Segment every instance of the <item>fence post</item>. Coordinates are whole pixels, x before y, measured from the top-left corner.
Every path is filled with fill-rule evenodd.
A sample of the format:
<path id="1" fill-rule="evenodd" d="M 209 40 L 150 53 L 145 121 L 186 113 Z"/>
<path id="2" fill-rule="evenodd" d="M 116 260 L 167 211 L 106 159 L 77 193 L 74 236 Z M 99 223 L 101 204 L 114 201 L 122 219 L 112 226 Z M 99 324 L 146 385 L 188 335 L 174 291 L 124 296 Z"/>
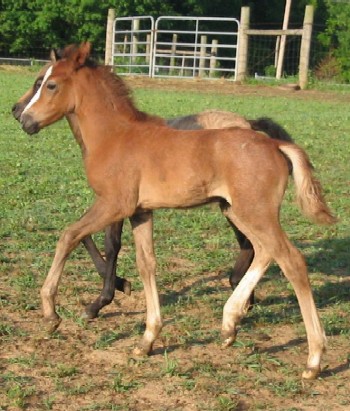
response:
<path id="1" fill-rule="evenodd" d="M 237 81 L 242 81 L 246 78 L 247 74 L 248 47 L 248 36 L 245 31 L 249 29 L 250 15 L 250 7 L 242 7 L 241 10 L 240 26 L 239 31 L 238 52 L 237 71 L 237 75 L 236 77 Z"/>
<path id="2" fill-rule="evenodd" d="M 146 53 L 145 60 L 148 65 L 150 63 L 151 51 L 151 46 L 152 48 L 151 41 L 151 36 L 152 35 L 148 34 L 146 36 Z"/>
<path id="3" fill-rule="evenodd" d="M 213 77 L 215 73 L 216 63 L 216 59 L 218 47 L 218 40 L 214 39 L 212 41 L 210 59 L 210 64 L 209 77 Z"/>
<path id="4" fill-rule="evenodd" d="M 175 72 L 176 58 L 175 59 L 176 54 L 177 42 L 178 36 L 175 32 L 172 37 L 171 52 L 170 64 L 169 73 L 171 74 Z"/>
<path id="5" fill-rule="evenodd" d="M 135 63 L 137 59 L 136 57 L 138 50 L 138 33 L 140 25 L 140 20 L 138 19 L 133 19 L 132 22 L 132 36 L 131 55 L 131 62 L 134 63 Z"/>
<path id="6" fill-rule="evenodd" d="M 108 11 L 107 24 L 106 33 L 105 54 L 105 65 L 113 65 L 113 41 L 114 43 L 113 34 L 113 28 L 115 17 L 115 10 L 113 9 L 109 9 Z"/>
<path id="7" fill-rule="evenodd" d="M 279 37 L 280 41 L 279 40 L 278 54 L 276 70 L 276 79 L 281 79 L 282 74 L 283 64 L 285 52 L 286 39 L 286 35 L 281 35 L 283 36 Z M 289 18 L 291 6 L 291 1 L 293 0 L 286 0 L 285 11 L 282 28 L 284 30 L 288 29 Z"/>
<path id="8" fill-rule="evenodd" d="M 199 64 L 199 69 L 198 73 L 199 77 L 203 77 L 205 75 L 206 59 L 205 60 L 206 54 L 207 36 L 205 35 L 201 35 L 200 41 L 201 41 L 200 51 Z"/>
<path id="9" fill-rule="evenodd" d="M 307 5 L 305 11 L 304 21 L 303 26 L 303 32 L 302 36 L 300 52 L 299 73 L 299 85 L 301 89 L 305 89 L 307 87 L 308 79 L 309 58 L 310 54 L 311 40 L 313 20 L 314 13 L 314 9 L 312 5 Z"/>

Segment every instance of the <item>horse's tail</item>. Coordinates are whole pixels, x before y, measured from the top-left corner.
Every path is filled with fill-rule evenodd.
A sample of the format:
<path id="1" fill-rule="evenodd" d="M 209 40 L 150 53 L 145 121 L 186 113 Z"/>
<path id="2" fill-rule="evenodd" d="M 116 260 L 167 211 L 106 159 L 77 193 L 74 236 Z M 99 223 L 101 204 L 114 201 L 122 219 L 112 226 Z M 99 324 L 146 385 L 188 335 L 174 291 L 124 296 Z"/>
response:
<path id="1" fill-rule="evenodd" d="M 255 120 L 248 120 L 249 123 L 252 129 L 256 131 L 261 131 L 268 135 L 271 139 L 277 139 L 292 143 L 294 142 L 292 138 L 288 132 L 280 125 L 274 121 L 270 118 L 266 117 L 262 117 Z"/>
<path id="2" fill-rule="evenodd" d="M 306 152 L 296 145 L 295 144 L 281 143 L 279 146 L 279 150 L 291 161 L 293 168 L 292 174 L 295 182 L 297 201 L 303 213 L 313 221 L 319 224 L 333 224 L 338 220 L 333 216 L 324 199 L 320 182 L 313 176 L 313 168 Z"/>

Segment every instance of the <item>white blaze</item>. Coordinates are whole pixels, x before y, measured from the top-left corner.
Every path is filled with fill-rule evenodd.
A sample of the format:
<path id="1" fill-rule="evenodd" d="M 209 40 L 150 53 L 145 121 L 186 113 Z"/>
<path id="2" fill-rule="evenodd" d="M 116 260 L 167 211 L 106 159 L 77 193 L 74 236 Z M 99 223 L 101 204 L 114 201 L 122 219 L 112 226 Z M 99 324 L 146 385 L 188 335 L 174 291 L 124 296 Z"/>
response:
<path id="1" fill-rule="evenodd" d="M 42 83 L 40 87 L 30 101 L 23 111 L 23 113 L 22 114 L 26 112 L 35 102 L 39 100 L 41 93 L 43 87 L 49 76 L 51 75 L 53 66 L 50 66 L 45 75 L 43 79 Z"/>

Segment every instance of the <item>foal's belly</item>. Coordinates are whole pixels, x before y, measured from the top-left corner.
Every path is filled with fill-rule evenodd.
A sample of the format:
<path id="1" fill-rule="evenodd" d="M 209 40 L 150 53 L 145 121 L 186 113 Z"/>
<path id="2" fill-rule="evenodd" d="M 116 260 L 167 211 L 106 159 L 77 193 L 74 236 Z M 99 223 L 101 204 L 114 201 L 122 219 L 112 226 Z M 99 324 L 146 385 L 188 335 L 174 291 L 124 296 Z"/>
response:
<path id="1" fill-rule="evenodd" d="M 188 208 L 202 205 L 211 202 L 224 200 L 231 204 L 231 200 L 228 191 L 224 185 L 213 188 L 202 182 L 203 183 L 189 186 L 183 183 L 166 184 L 155 186 L 144 187 L 140 193 L 138 207 L 145 209 L 170 208 Z"/>

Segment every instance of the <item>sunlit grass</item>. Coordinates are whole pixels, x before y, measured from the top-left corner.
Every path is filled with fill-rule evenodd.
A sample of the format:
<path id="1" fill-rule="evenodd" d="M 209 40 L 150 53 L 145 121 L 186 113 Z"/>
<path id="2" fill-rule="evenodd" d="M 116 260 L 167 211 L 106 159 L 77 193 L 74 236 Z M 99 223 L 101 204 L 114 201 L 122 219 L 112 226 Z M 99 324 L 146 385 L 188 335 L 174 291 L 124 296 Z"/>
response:
<path id="1" fill-rule="evenodd" d="M 0 103 L 0 269 L 0 339 L 9 358 L 1 359 L 0 380 L 0 407 L 33 410 L 67 408 L 79 398 L 88 399 L 73 410 L 97 410 L 138 409 L 137 398 L 147 384 L 157 387 L 164 383 L 163 397 L 169 398 L 168 409 L 172 407 L 174 398 L 189 398 L 202 410 L 294 409 L 282 406 L 284 398 L 290 403 L 311 400 L 323 386 L 322 379 L 316 382 L 317 388 L 300 383 L 299 374 L 305 358 L 305 332 L 294 292 L 276 266 L 272 267 L 257 288 L 257 305 L 244 320 L 236 343 L 227 353 L 219 349 L 222 308 L 229 294 L 227 278 L 238 250 L 233 234 L 217 208 L 212 206 L 186 211 L 160 210 L 155 213 L 155 242 L 157 258 L 157 282 L 162 298 L 162 313 L 166 321 L 156 355 L 140 361 L 120 361 L 110 365 L 107 360 L 91 369 L 81 358 L 86 352 L 96 356 L 118 351 L 121 342 L 138 339 L 144 330 L 144 317 L 139 307 L 123 317 L 120 307 L 116 317 L 101 317 L 92 324 L 85 323 L 80 316 L 83 308 L 79 301 L 81 293 L 93 299 L 100 291 L 100 280 L 83 247 L 78 247 L 69 260 L 60 288 L 59 313 L 74 331 L 72 335 L 65 329 L 43 342 L 27 332 L 29 322 L 40 314 L 39 289 L 51 263 L 57 239 L 64 227 L 78 219 L 92 202 L 93 195 L 86 182 L 79 150 L 66 123 L 62 121 L 31 138 L 26 135 L 11 115 L 11 106 L 30 85 L 35 75 L 29 72 L 8 72 L 0 69 L 0 88 L 2 92 Z M 349 333 L 350 289 L 349 278 L 350 256 L 349 136 L 350 113 L 347 105 L 339 103 L 335 97 L 327 99 L 302 99 L 296 93 L 288 97 L 249 95 L 227 95 L 153 89 L 135 89 L 135 99 L 142 109 L 167 118 L 212 108 L 236 111 L 250 118 L 270 116 L 287 129 L 298 143 L 307 150 L 325 190 L 327 200 L 341 221 L 336 226 L 320 227 L 312 224 L 303 217 L 294 203 L 294 189 L 291 181 L 283 206 L 282 223 L 289 236 L 306 257 L 317 304 L 332 348 L 339 350 L 338 367 L 346 372 Z M 119 274 L 132 280 L 134 293 L 142 298 L 142 285 L 135 268 L 135 257 L 130 225 L 126 222 L 123 237 L 123 248 L 118 265 Z M 328 385 L 337 385 L 334 403 L 348 408 L 347 381 L 334 364 L 326 376 Z M 273 351 L 281 342 L 268 341 L 262 350 L 256 336 L 278 334 L 283 327 L 293 330 L 295 337 L 289 346 Z M 66 349 L 71 344 L 57 364 L 49 358 L 53 353 Z M 25 346 L 28 352 L 12 354 L 17 344 Z M 267 391 L 274 399 L 274 405 L 265 402 L 263 396 Z M 146 404 L 144 409 L 167 409 Z M 225 359 L 224 364 L 215 363 L 216 357 Z M 83 380 L 86 373 L 92 381 Z M 289 355 L 298 360 L 290 362 Z"/>

